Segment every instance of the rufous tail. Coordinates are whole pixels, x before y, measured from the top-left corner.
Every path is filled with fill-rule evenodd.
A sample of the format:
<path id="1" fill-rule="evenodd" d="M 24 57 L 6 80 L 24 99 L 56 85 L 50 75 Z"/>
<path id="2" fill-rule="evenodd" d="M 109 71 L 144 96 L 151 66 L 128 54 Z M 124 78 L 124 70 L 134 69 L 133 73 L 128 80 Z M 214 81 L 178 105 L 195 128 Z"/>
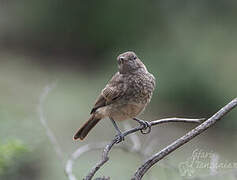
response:
<path id="1" fill-rule="evenodd" d="M 87 120 L 84 124 L 77 132 L 74 136 L 74 140 L 78 140 L 77 139 L 83 140 L 88 134 L 93 127 L 101 120 L 100 118 L 96 118 L 95 115 L 96 114 L 92 114 L 88 121 Z"/>

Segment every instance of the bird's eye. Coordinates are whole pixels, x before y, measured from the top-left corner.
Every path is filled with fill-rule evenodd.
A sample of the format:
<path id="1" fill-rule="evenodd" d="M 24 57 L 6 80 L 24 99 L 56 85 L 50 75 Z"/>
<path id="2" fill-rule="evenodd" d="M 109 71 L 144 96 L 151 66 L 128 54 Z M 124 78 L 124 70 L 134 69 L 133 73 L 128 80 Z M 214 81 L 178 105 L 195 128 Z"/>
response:
<path id="1" fill-rule="evenodd" d="M 133 60 L 137 59 L 137 57 L 135 56 L 133 56 Z"/>

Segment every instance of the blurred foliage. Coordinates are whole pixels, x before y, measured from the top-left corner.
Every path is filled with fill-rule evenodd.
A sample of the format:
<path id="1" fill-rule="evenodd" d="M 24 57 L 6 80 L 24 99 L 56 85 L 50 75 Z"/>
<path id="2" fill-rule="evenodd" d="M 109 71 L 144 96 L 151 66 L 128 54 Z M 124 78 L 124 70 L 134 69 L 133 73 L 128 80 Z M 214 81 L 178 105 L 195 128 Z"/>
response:
<path id="1" fill-rule="evenodd" d="M 19 140 L 9 140 L 5 143 L 0 144 L 0 179 L 9 180 L 17 179 L 22 180 L 32 179 L 36 179 L 36 172 L 33 165 L 33 159 L 31 156 L 30 150 Z"/>
<path id="2" fill-rule="evenodd" d="M 11 141 L 4 144 L 0 145 L 0 174 L 2 174 L 9 169 L 16 163 L 17 159 L 21 158 L 23 154 L 27 152 L 27 150 L 25 146 L 19 141 Z"/>

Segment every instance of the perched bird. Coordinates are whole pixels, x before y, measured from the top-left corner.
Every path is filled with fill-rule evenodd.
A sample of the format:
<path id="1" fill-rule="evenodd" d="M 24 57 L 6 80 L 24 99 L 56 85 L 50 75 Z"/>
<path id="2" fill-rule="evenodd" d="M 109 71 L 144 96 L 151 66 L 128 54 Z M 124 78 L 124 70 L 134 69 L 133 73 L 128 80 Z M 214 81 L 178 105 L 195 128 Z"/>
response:
<path id="1" fill-rule="evenodd" d="M 100 94 L 97 99 L 94 106 L 91 111 L 89 120 L 85 122 L 75 135 L 74 139 L 79 139 L 83 140 L 94 126 L 102 119 L 108 117 L 112 122 L 114 126 L 118 133 L 119 141 L 123 140 L 123 135 L 114 121 L 120 121 L 125 120 L 130 118 L 138 122 L 146 127 L 150 124 L 142 120 L 137 119 L 136 116 L 139 115 L 150 101 L 155 87 L 155 79 L 153 75 L 147 71 L 147 69 L 140 59 L 137 56 L 134 52 L 129 51 L 119 55 L 117 58 L 118 66 L 118 71 L 112 78 L 105 87 Z"/>

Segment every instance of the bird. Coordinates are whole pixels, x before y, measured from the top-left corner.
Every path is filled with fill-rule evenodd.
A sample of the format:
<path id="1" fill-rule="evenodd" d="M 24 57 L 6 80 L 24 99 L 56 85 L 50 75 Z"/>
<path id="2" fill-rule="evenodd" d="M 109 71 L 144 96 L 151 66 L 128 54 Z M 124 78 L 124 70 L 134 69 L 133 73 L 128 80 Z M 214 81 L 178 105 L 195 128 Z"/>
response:
<path id="1" fill-rule="evenodd" d="M 74 140 L 78 139 L 83 140 L 88 134 L 91 130 L 100 120 L 108 117 L 111 121 L 115 128 L 117 132 L 118 142 L 124 140 L 123 134 L 118 127 L 115 121 L 121 121 L 129 119 L 132 119 L 143 125 L 145 129 L 149 126 L 149 122 L 141 120 L 136 118 L 145 108 L 149 103 L 156 85 L 155 78 L 152 74 L 148 72 L 147 68 L 133 51 L 129 51 L 121 54 L 117 57 L 118 68 L 118 72 L 114 74 L 112 78 L 101 92 L 97 98 L 95 103 L 90 113 L 90 117 L 81 127 L 74 136 Z"/>

